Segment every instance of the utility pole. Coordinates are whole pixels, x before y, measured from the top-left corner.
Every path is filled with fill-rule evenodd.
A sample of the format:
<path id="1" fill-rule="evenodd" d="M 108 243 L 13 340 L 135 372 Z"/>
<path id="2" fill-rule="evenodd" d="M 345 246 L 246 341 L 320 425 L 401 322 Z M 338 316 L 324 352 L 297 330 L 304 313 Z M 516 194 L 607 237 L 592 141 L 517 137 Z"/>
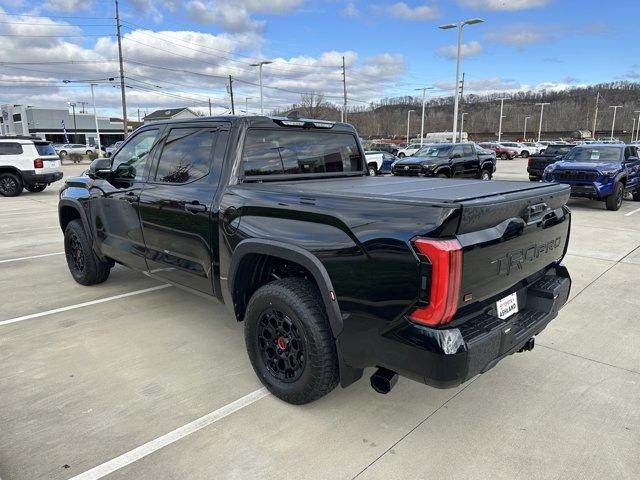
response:
<path id="1" fill-rule="evenodd" d="M 212 116 L 212 111 L 211 100 L 212 99 L 208 98 L 208 106 L 209 116 Z"/>
<path id="2" fill-rule="evenodd" d="M 93 112 L 94 116 L 96 133 L 97 137 L 98 152 L 98 156 L 101 157 L 102 155 L 100 135 L 99 126 L 97 116 L 95 101 L 94 86 L 97 84 L 91 83 L 90 85 L 91 89 L 91 93 L 93 108 Z"/>
<path id="3" fill-rule="evenodd" d="M 407 146 L 409 145 L 410 127 L 410 116 L 413 111 L 414 113 L 414 110 L 409 110 L 407 116 L 407 141 Z"/>
<path id="4" fill-rule="evenodd" d="M 463 72 L 462 75 L 462 79 L 459 86 L 458 85 L 459 97 L 459 103 L 463 102 L 464 87 L 465 79 L 465 72 Z M 459 138 L 461 143 L 462 141 L 462 129 L 464 121 L 463 116 L 461 119 L 461 124 Z"/>
<path id="5" fill-rule="evenodd" d="M 73 107 L 72 108 L 73 116 L 74 129 L 73 138 L 73 143 L 77 143 L 77 133 L 76 116 L 75 111 L 76 103 L 69 102 L 69 106 Z"/>
<path id="6" fill-rule="evenodd" d="M 81 108 L 81 109 L 80 113 L 82 114 L 86 113 L 85 109 L 85 105 L 89 102 L 83 101 L 79 101 L 76 103 L 80 104 Z"/>
<path id="7" fill-rule="evenodd" d="M 138 106 L 137 111 L 137 121 L 139 122 L 141 121 L 140 114 L 140 109 Z"/>
<path id="8" fill-rule="evenodd" d="M 501 142 L 502 128 L 503 111 L 505 97 L 503 97 L 499 99 L 501 103 L 500 110 L 499 126 L 498 135 L 498 142 Z"/>
<path id="9" fill-rule="evenodd" d="M 541 138 L 541 133 L 543 117 L 544 107 L 545 105 L 549 105 L 549 102 L 544 102 L 535 104 L 541 107 L 539 124 L 539 128 L 537 140 L 539 142 Z"/>
<path id="10" fill-rule="evenodd" d="M 229 91 L 231 103 L 231 109 L 232 115 L 235 115 L 235 109 L 233 91 L 233 82 L 232 77 L 233 76 L 229 75 Z"/>
<path id="11" fill-rule="evenodd" d="M 532 117 L 528 116 L 525 116 L 524 121 L 523 142 L 527 140 L 526 134 L 527 128 L 527 121 Z"/>
<path id="12" fill-rule="evenodd" d="M 119 10 L 119 0 L 115 0 L 116 25 L 118 50 L 120 82 L 121 94 L 122 110 L 123 122 L 124 138 L 126 138 L 128 133 L 127 111 L 126 106 L 126 98 L 124 76 L 124 72 L 121 39 L 121 30 Z"/>
<path id="13" fill-rule="evenodd" d="M 637 142 L 640 135 L 640 110 L 637 110 L 633 112 L 637 114 L 638 114 L 637 126 L 635 140 Z M 633 137 L 632 140 L 633 141 L 634 141 Z"/>
<path id="14" fill-rule="evenodd" d="M 622 107 L 622 105 L 614 105 L 616 106 L 611 106 L 609 107 L 614 109 L 611 132 L 610 140 L 613 140 L 614 136 L 614 134 L 616 115 L 617 109 Z"/>
<path id="15" fill-rule="evenodd" d="M 465 112 L 461 113 L 461 124 L 459 136 L 459 143 L 462 143 L 462 137 L 464 125 L 464 119 L 465 115 L 468 115 L 468 112 Z"/>
<path id="16" fill-rule="evenodd" d="M 347 121 L 347 101 L 346 78 L 345 58 L 343 55 L 342 60 L 342 68 L 343 90 L 343 108 L 341 118 L 342 123 Z"/>
<path id="17" fill-rule="evenodd" d="M 421 125 L 420 144 L 422 147 L 423 143 L 424 131 L 425 113 L 426 91 L 426 90 L 434 88 L 432 87 L 420 87 L 422 88 L 417 88 L 414 90 L 421 91 L 422 91 L 422 114 Z"/>
<path id="18" fill-rule="evenodd" d="M 595 106 L 593 124 L 593 130 L 592 134 L 593 138 L 596 138 L 596 125 L 598 113 L 599 100 L 600 96 L 599 91 L 597 93 L 596 103 Z"/>

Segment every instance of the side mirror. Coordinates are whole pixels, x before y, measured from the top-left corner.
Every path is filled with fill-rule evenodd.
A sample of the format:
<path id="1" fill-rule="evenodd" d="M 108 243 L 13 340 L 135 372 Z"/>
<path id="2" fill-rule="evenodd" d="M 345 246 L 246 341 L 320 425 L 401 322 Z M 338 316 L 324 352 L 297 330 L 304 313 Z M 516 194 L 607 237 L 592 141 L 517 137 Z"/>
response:
<path id="1" fill-rule="evenodd" d="M 639 159 L 639 157 L 635 156 L 630 156 L 625 159 L 625 162 L 637 162 Z"/>
<path id="2" fill-rule="evenodd" d="M 93 160 L 89 167 L 89 176 L 92 178 L 108 178 L 111 174 L 111 158 L 98 158 Z"/>

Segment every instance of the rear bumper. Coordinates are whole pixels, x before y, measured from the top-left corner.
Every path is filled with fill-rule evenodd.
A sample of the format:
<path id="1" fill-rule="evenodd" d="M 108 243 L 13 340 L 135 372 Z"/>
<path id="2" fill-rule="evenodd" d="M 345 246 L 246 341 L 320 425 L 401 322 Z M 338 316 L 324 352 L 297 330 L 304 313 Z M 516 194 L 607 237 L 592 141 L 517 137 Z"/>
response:
<path id="1" fill-rule="evenodd" d="M 63 172 L 41 173 L 35 173 L 35 171 L 25 171 L 27 172 L 22 172 L 23 182 L 28 185 L 35 184 L 46 184 L 48 185 L 54 182 L 61 180 L 63 176 Z"/>
<path id="2" fill-rule="evenodd" d="M 565 267 L 558 265 L 548 269 L 543 277 L 529 285 L 517 290 L 519 312 L 503 321 L 495 315 L 495 302 L 487 303 L 480 314 L 457 327 L 445 329 L 434 329 L 408 322 L 384 334 L 383 349 L 377 350 L 376 365 L 392 370 L 404 376 L 437 388 L 449 388 L 457 386 L 469 379 L 492 368 L 503 358 L 521 349 L 528 340 L 541 332 L 557 315 L 559 310 L 567 301 L 571 285 L 571 279 Z M 503 292 L 502 297 L 513 292 Z"/>

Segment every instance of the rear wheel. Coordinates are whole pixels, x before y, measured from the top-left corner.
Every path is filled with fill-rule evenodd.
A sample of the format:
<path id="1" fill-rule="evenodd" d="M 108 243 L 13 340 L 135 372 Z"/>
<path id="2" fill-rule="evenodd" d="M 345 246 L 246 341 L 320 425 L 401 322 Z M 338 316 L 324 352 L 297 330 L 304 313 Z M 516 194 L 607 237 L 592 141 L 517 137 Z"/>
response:
<path id="1" fill-rule="evenodd" d="M 59 156 L 63 157 L 67 156 L 68 152 L 67 154 L 67 151 L 63 150 L 59 152 Z"/>
<path id="2" fill-rule="evenodd" d="M 34 184 L 32 185 L 28 185 L 24 188 L 30 192 L 35 193 L 41 192 L 48 186 L 45 184 Z"/>
<path id="3" fill-rule="evenodd" d="M 404 158 L 406 156 L 405 153 L 401 152 L 398 154 L 399 159 L 400 158 Z"/>
<path id="4" fill-rule="evenodd" d="M 444 173 L 439 173 L 435 176 L 438 178 L 448 178 L 448 176 Z"/>
<path id="5" fill-rule="evenodd" d="M 501 155 L 500 153 L 500 158 L 503 160 L 507 160 L 509 159 L 509 155 L 506 153 L 502 153 Z"/>
<path id="6" fill-rule="evenodd" d="M 23 188 L 22 180 L 17 174 L 9 172 L 5 172 L 0 174 L 0 194 L 6 197 L 13 197 L 18 196 L 22 192 Z"/>
<path id="7" fill-rule="evenodd" d="M 613 189 L 613 193 L 605 198 L 606 207 L 608 210 L 617 211 L 621 207 L 624 195 L 624 186 L 621 182 L 616 182 Z"/>
<path id="8" fill-rule="evenodd" d="M 286 278 L 263 285 L 252 296 L 246 311 L 245 322 L 245 342 L 249 357 L 256 374 L 268 390 L 283 401 L 294 404 L 303 404 L 311 402 L 331 392 L 338 383 L 338 362 L 335 344 L 325 311 L 315 285 L 302 278 Z"/>
<path id="9" fill-rule="evenodd" d="M 529 157 L 529 152 L 525 150 L 521 152 L 521 157 L 525 158 Z"/>
<path id="10" fill-rule="evenodd" d="M 488 170 L 484 169 L 481 171 L 480 178 L 481 180 L 485 180 L 486 181 L 491 180 L 491 174 Z"/>
<path id="11" fill-rule="evenodd" d="M 66 260 L 71 274 L 76 282 L 83 285 L 93 285 L 101 283 L 107 280 L 111 267 L 111 263 L 100 260 L 93 251 L 89 240 L 82 224 L 80 220 L 72 220 L 67 226 L 64 233 L 64 243 Z"/>
<path id="12" fill-rule="evenodd" d="M 377 170 L 375 166 L 373 165 L 369 165 L 368 168 L 370 177 L 371 176 L 376 176 L 377 174 Z"/>

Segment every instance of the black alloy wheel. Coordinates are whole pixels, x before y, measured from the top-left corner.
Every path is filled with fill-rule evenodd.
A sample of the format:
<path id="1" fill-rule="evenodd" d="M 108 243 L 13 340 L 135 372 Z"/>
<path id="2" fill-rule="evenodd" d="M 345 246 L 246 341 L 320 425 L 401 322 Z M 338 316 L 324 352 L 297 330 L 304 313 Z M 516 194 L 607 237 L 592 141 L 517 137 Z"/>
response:
<path id="1" fill-rule="evenodd" d="M 14 173 L 7 172 L 0 174 L 0 194 L 6 197 L 14 197 L 19 195 L 22 191 L 23 187 L 21 179 Z"/>
<path id="2" fill-rule="evenodd" d="M 101 283 L 107 280 L 113 263 L 107 260 L 102 260 L 96 256 L 92 248 L 91 242 L 86 233 L 80 220 L 72 220 L 66 227 L 64 233 L 64 241 L 65 255 L 70 273 L 76 282 L 83 285 L 93 285 Z"/>
<path id="3" fill-rule="evenodd" d="M 82 275 L 85 270 L 85 257 L 80 240 L 75 232 L 72 232 L 70 236 L 69 234 L 68 247 L 66 254 L 69 267 L 74 275 Z"/>
<path id="4" fill-rule="evenodd" d="M 34 185 L 29 185 L 25 186 L 25 189 L 30 192 L 35 193 L 42 192 L 48 186 L 45 184 L 32 184 Z"/>
<path id="5" fill-rule="evenodd" d="M 613 193 L 607 197 L 606 196 L 605 203 L 607 210 L 615 211 L 619 210 L 622 205 L 623 200 L 625 191 L 624 185 L 620 182 L 615 182 L 613 189 Z"/>
<path id="6" fill-rule="evenodd" d="M 299 379 L 305 367 L 305 342 L 295 322 L 284 313 L 275 308 L 270 308 L 262 314 L 259 320 L 256 338 L 263 363 L 271 375 L 283 382 L 290 383 Z"/>

